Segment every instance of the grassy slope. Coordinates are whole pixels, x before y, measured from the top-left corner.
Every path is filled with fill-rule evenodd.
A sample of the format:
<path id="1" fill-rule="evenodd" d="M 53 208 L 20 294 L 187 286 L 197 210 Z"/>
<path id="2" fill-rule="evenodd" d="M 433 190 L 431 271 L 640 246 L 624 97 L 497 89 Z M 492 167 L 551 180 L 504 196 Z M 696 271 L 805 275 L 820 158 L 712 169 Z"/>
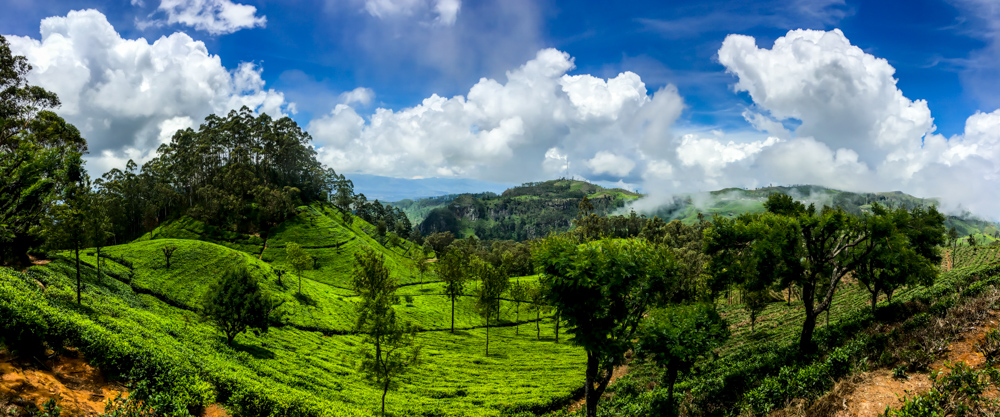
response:
<path id="1" fill-rule="evenodd" d="M 535 323 L 521 324 L 516 336 L 514 326 L 490 329 L 491 356 L 484 356 L 485 334 L 481 319 L 475 314 L 471 297 L 462 297 L 456 307 L 456 335 L 445 331 L 450 324 L 450 305 L 438 282 L 421 284 L 402 248 L 384 249 L 359 230 L 370 226 L 359 220 L 347 228 L 335 210 L 309 209 L 278 228 L 263 252 L 263 262 L 250 253 L 198 240 L 156 239 L 105 248 L 104 271 L 111 274 L 98 279 L 92 266 L 96 260 L 91 249 L 81 253 L 86 267 L 84 305 L 93 307 L 82 315 L 113 331 L 134 332 L 168 350 L 179 367 L 203 369 L 203 378 L 214 383 L 229 375 L 239 384 L 267 386 L 266 393 L 288 403 L 298 401 L 314 411 L 331 410 L 333 414 L 368 414 L 377 403 L 377 393 L 355 371 L 357 351 L 363 344 L 361 337 L 351 334 L 355 298 L 347 287 L 354 253 L 367 246 L 384 253 L 392 271 L 407 285 L 400 289 L 399 315 L 425 329 L 419 336 L 424 363 L 404 378 L 399 390 L 389 394 L 388 407 L 400 414 L 438 411 L 450 415 L 495 415 L 505 408 L 539 407 L 566 400 L 582 381 L 583 357 L 581 350 L 566 343 L 554 344 L 551 320 L 542 319 L 542 341 L 535 341 Z M 197 316 L 208 288 L 228 266 L 244 261 L 265 278 L 267 291 L 285 302 L 280 309 L 285 314 L 284 323 L 262 335 L 245 334 L 238 337 L 236 349 L 226 347 L 215 330 Z M 277 283 L 274 268 L 284 268 L 284 243 L 297 241 L 318 259 L 319 270 L 305 272 L 302 282 L 305 297 L 295 297 L 294 274 L 285 274 L 283 286 Z M 36 269 L 51 271 L 46 296 L 56 309 L 72 309 L 72 263 L 66 258 Z M 168 271 L 160 248 L 170 245 L 178 247 Z M 503 321 L 510 323 L 515 312 L 505 303 Z M 186 222 L 184 231 L 199 227 L 195 222 Z M 159 236 L 178 232 L 164 227 Z M 434 282 L 433 272 L 424 278 Z M 325 247 L 347 241 L 339 247 Z"/>

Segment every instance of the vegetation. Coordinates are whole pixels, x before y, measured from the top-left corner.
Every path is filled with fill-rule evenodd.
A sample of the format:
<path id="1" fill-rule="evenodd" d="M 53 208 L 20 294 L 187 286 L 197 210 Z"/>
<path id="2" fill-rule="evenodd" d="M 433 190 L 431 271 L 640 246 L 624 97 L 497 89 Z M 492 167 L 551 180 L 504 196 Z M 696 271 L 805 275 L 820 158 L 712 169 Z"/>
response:
<path id="1" fill-rule="evenodd" d="M 86 142 L 51 110 L 59 105 L 55 95 L 25 82 L 30 66 L 0 39 L 0 264 L 0 297 L 0 348 L 28 361 L 73 347 L 110 379 L 129 383 L 129 394 L 108 402 L 107 415 L 202 415 L 206 407 L 220 402 L 235 415 L 446 415 L 518 416 L 567 413 L 564 406 L 583 397 L 587 416 L 606 415 L 767 415 L 795 400 L 811 406 L 841 378 L 876 366 L 900 376 L 926 371 L 951 339 L 986 320 L 1000 302 L 1000 232 L 993 223 L 939 213 L 932 202 L 897 193 L 850 193 L 808 186 L 719 191 L 698 202 L 683 195 L 653 218 L 633 212 L 616 216 L 637 194 L 566 179 L 526 184 L 499 194 L 464 195 L 387 205 L 355 193 L 352 181 L 319 164 L 307 133 L 286 118 L 275 120 L 247 109 L 210 117 L 197 129 L 180 130 L 141 168 L 132 162 L 91 182 L 82 169 Z M 911 397 L 895 415 L 981 415 L 996 407 L 991 391 L 996 386 L 1000 339 L 995 329 L 977 347 L 989 364 L 982 371 L 955 366 L 935 378 L 931 392 Z M 298 288 L 287 288 L 280 278 L 286 270 L 295 270 Z M 59 414 L 58 400 L 50 400 L 38 413 Z M 613 374 L 625 364 L 630 373 L 612 384 Z M 519 327 L 534 323 L 536 333 L 520 336 Z M 26 268 L 29 255 L 48 260 Z"/>
<path id="2" fill-rule="evenodd" d="M 385 416 L 385 398 L 392 384 L 411 367 L 417 364 L 420 350 L 415 346 L 416 330 L 410 323 L 400 323 L 392 306 L 397 303 L 396 291 L 399 286 L 386 267 L 382 256 L 371 251 L 366 251 L 356 255 L 356 269 L 352 279 L 352 287 L 362 300 L 356 307 L 357 320 L 354 328 L 365 336 L 365 341 L 373 347 L 363 350 L 360 369 L 373 382 L 382 389 L 381 404 L 381 413 Z"/>
<path id="3" fill-rule="evenodd" d="M 248 329 L 253 329 L 259 333 L 267 331 L 270 319 L 269 314 L 273 311 L 274 307 L 263 291 L 255 276 L 244 266 L 240 265 L 224 273 L 221 280 L 211 286 L 208 291 L 208 298 L 204 305 L 203 313 L 206 318 L 217 326 L 227 338 L 227 344 L 232 345 L 236 336 Z"/>

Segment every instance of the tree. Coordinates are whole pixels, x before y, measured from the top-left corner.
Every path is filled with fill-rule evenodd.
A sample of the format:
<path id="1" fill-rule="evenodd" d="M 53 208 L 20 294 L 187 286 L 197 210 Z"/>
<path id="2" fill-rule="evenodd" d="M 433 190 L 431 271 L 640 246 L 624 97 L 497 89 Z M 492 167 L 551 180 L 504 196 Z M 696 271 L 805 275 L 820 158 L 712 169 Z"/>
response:
<path id="1" fill-rule="evenodd" d="M 296 272 L 298 279 L 298 294 L 302 295 L 301 285 L 302 271 L 312 269 L 313 265 L 313 260 L 311 256 L 307 254 L 301 246 L 294 242 L 289 242 L 286 246 L 286 258 L 288 262 Z"/>
<path id="2" fill-rule="evenodd" d="M 551 310 L 551 306 L 548 305 L 545 299 L 544 287 L 541 283 L 537 283 L 534 285 L 530 285 L 528 289 L 527 296 L 530 307 L 530 310 L 536 312 L 536 340 L 540 340 L 540 330 L 541 314 L 547 313 Z"/>
<path id="3" fill-rule="evenodd" d="M 677 277 L 677 266 L 668 252 L 659 250 L 644 240 L 607 239 L 581 244 L 567 236 L 553 236 L 542 241 L 535 253 L 535 266 L 547 288 L 546 299 L 567 322 L 568 332 L 574 335 L 573 342 L 586 350 L 587 358 L 585 393 L 588 417 L 596 416 L 598 400 L 608 386 L 614 367 L 622 363 L 625 352 L 632 348 L 641 318 L 658 292 L 670 291 L 669 285 Z"/>
<path id="4" fill-rule="evenodd" d="M 110 209 L 109 205 L 114 203 L 107 200 L 104 195 L 96 192 L 92 192 L 86 197 L 88 198 L 87 211 L 85 225 L 89 235 L 88 239 L 92 245 L 96 248 L 96 272 L 99 280 L 101 277 L 101 252 L 103 247 L 109 239 L 113 237 L 112 227 L 108 213 Z"/>
<path id="5" fill-rule="evenodd" d="M 451 332 L 454 333 L 454 317 L 455 305 L 456 299 L 464 294 L 466 281 L 465 270 L 465 263 L 460 255 L 453 251 L 447 253 L 438 261 L 437 265 L 438 275 L 445 283 L 445 293 L 451 301 Z"/>
<path id="6" fill-rule="evenodd" d="M 486 356 L 488 356 L 489 348 L 489 340 L 490 318 L 495 316 L 498 320 L 498 314 L 500 302 L 500 297 L 505 287 L 505 283 L 506 279 L 502 271 L 489 263 L 484 261 L 474 256 L 470 264 L 470 268 L 479 280 L 479 284 L 476 295 L 476 309 L 480 316 L 484 319 L 486 326 Z"/>
<path id="7" fill-rule="evenodd" d="M 515 334 L 519 335 L 519 310 L 520 304 L 529 300 L 529 286 L 519 280 L 511 284 L 509 293 L 511 299 L 515 305 Z"/>
<path id="8" fill-rule="evenodd" d="M 434 251 L 438 257 L 443 257 L 447 247 L 451 245 L 455 240 L 455 236 L 449 231 L 444 232 L 435 233 L 428 235 L 425 241 Z"/>
<path id="9" fill-rule="evenodd" d="M 418 363 L 419 357 L 419 348 L 415 343 L 415 328 L 408 323 L 401 323 L 392 307 L 397 301 L 396 291 L 398 287 L 396 279 L 391 276 L 381 255 L 367 249 L 355 255 L 355 266 L 351 281 L 353 289 L 361 298 L 361 302 L 356 305 L 357 320 L 355 326 L 355 330 L 365 335 L 366 342 L 371 345 L 372 349 L 362 348 L 361 371 L 382 390 L 381 405 L 382 415 L 385 415 L 385 401 L 388 391 L 399 376 Z"/>
<path id="10" fill-rule="evenodd" d="M 25 57 L 12 55 L 7 39 L 0 35 L 0 264 L 22 263 L 27 261 L 27 250 L 44 241 L 36 232 L 44 219 L 58 202 L 66 200 L 68 191 L 85 180 L 82 157 L 87 151 L 86 142 L 76 128 L 49 110 L 61 105 L 56 95 L 39 87 L 28 85 L 27 76 L 32 68 Z"/>
<path id="11" fill-rule="evenodd" d="M 893 293 L 902 286 L 915 284 L 928 285 L 932 284 L 938 272 L 936 264 L 940 264 L 941 258 L 939 246 L 945 243 L 944 216 L 933 207 L 929 209 L 916 208 L 911 212 L 901 208 L 890 210 L 876 203 L 872 207 L 872 216 L 868 219 L 871 226 L 882 230 L 883 238 L 872 242 L 873 247 L 870 255 L 859 264 L 855 275 L 859 283 L 867 289 L 871 296 L 871 308 L 874 316 L 879 295 L 884 293 L 890 301 Z"/>
<path id="12" fill-rule="evenodd" d="M 679 373 L 687 373 L 698 359 L 708 356 L 715 349 L 723 344 L 730 335 L 727 322 L 718 315 L 713 304 L 705 304 L 680 305 L 652 310 L 642 323 L 638 338 L 637 355 L 652 360 L 665 370 L 664 377 L 668 392 L 668 413 L 675 415 L 673 388 Z"/>
<path id="13" fill-rule="evenodd" d="M 970 247 L 974 247 L 977 246 L 977 241 L 974 234 L 969 234 L 968 239 L 967 237 L 967 242 Z"/>
<path id="14" fill-rule="evenodd" d="M 161 250 L 164 255 L 166 262 L 166 268 L 170 270 L 170 260 L 171 258 L 178 248 L 177 246 L 173 245 L 161 246 Z"/>
<path id="15" fill-rule="evenodd" d="M 79 184 L 68 190 L 62 204 L 53 207 L 51 215 L 45 221 L 43 233 L 47 240 L 47 244 L 50 248 L 69 249 L 74 250 L 77 287 L 77 303 L 82 304 L 81 296 L 82 288 L 79 251 L 89 243 L 88 238 L 92 236 L 87 230 L 88 190 L 85 184 Z"/>
<path id="16" fill-rule="evenodd" d="M 422 289 L 423 279 L 424 275 L 429 269 L 429 265 L 427 259 L 423 258 L 417 260 L 417 268 L 420 275 L 420 284 Z"/>
<path id="17" fill-rule="evenodd" d="M 267 331 L 269 326 L 269 313 L 278 306 L 273 304 L 261 288 L 258 278 L 252 274 L 246 265 L 241 265 L 223 273 L 221 279 L 212 285 L 207 294 L 203 315 L 217 327 L 226 336 L 227 344 L 232 345 L 235 337 L 246 330 L 251 329 L 259 334 Z"/>
<path id="18" fill-rule="evenodd" d="M 877 227 L 869 215 L 854 216 L 842 210 L 826 207 L 818 213 L 811 204 L 808 208 L 783 194 L 772 194 L 765 205 L 770 211 L 763 213 L 746 213 L 734 219 L 718 217 L 705 233 L 705 251 L 713 256 L 709 268 L 713 278 L 710 286 L 714 292 L 731 283 L 740 283 L 746 277 L 766 283 L 773 287 L 784 288 L 793 283 L 800 289 L 805 312 L 799 343 L 799 350 L 803 355 L 815 349 L 812 338 L 818 316 L 829 309 L 835 297 L 837 288 L 844 277 L 856 271 L 858 267 L 874 250 L 874 242 L 880 242 L 887 236 L 884 228 Z"/>

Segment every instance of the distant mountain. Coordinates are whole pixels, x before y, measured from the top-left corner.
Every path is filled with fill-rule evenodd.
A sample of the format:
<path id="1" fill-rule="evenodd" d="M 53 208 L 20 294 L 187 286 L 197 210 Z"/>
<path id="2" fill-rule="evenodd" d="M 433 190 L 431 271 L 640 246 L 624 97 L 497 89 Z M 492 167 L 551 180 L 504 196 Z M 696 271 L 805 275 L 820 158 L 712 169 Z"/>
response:
<path id="1" fill-rule="evenodd" d="M 764 202 L 771 193 L 783 193 L 807 204 L 839 207 L 856 214 L 866 211 L 876 202 L 887 206 L 912 208 L 938 205 L 938 200 L 918 198 L 901 192 L 856 193 L 809 185 L 768 187 L 756 189 L 729 188 L 711 192 L 680 194 L 664 199 L 657 199 L 621 189 L 611 189 L 583 181 L 561 179 L 536 183 L 529 183 L 497 193 L 457 194 L 417 200 L 404 200 L 392 204 L 402 209 L 424 234 L 448 230 L 460 237 L 475 235 L 482 239 L 505 239 L 522 240 L 543 237 L 553 231 L 557 232 L 570 229 L 579 209 L 579 201 L 586 195 L 594 204 L 596 213 L 600 215 L 627 213 L 630 209 L 649 216 L 656 216 L 669 221 L 675 219 L 687 223 L 694 223 L 700 213 L 708 217 L 716 215 L 731 217 L 747 212 L 762 212 Z M 946 227 L 955 227 L 961 237 L 976 233 L 978 242 L 990 243 L 1000 238 L 1000 229 L 996 223 L 979 219 L 969 214 L 947 216 Z"/>
<path id="2" fill-rule="evenodd" d="M 439 178 L 407 179 L 387 177 L 363 174 L 347 174 L 348 178 L 352 180 L 356 193 L 363 193 L 368 200 L 393 201 L 408 199 L 416 199 L 446 195 L 479 192 L 492 192 L 499 193 L 515 185 L 508 183 L 499 183 L 468 179 Z"/>

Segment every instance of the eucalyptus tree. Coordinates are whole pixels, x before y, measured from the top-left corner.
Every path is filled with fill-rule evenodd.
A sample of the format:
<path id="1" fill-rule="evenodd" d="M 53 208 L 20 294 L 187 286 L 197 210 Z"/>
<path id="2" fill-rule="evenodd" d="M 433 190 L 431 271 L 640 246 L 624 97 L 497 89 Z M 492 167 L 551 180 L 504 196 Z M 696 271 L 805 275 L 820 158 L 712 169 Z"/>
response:
<path id="1" fill-rule="evenodd" d="M 60 106 L 57 95 L 40 87 L 28 84 L 27 76 L 32 67 L 24 56 L 13 55 L 6 39 L 0 35 L 0 264 L 25 262 L 27 250 L 42 242 L 43 238 L 34 232 L 56 204 L 69 198 L 68 194 L 83 181 L 85 176 L 82 157 L 87 151 L 86 142 L 76 128 L 49 110 Z"/>
<path id="2" fill-rule="evenodd" d="M 452 251 L 439 258 L 437 264 L 437 268 L 438 276 L 445 282 L 445 293 L 451 303 L 451 332 L 454 333 L 455 311 L 455 304 L 458 297 L 464 295 L 467 280 L 466 271 L 467 261 L 456 252 Z"/>

